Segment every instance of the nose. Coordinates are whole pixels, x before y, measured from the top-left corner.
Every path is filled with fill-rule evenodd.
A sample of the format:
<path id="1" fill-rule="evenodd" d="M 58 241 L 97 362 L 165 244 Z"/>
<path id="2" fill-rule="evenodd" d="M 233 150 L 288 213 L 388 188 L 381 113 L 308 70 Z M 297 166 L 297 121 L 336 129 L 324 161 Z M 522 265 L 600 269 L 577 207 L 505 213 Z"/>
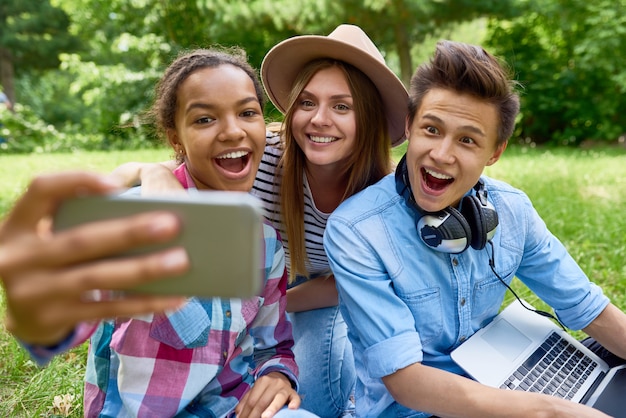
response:
<path id="1" fill-rule="evenodd" d="M 238 117 L 233 115 L 233 116 L 224 117 L 221 121 L 220 131 L 217 136 L 218 141 L 236 141 L 240 140 L 244 138 L 246 134 L 245 130 L 241 127 L 240 121 Z"/>
<path id="2" fill-rule="evenodd" d="M 454 152 L 453 141 L 448 138 L 444 138 L 440 140 L 435 142 L 430 151 L 430 157 L 435 161 L 442 164 L 451 164 L 454 160 Z"/>
<path id="3" fill-rule="evenodd" d="M 329 113 L 328 109 L 324 106 L 318 106 L 311 120 L 311 123 L 316 126 L 329 126 L 330 124 L 330 120 Z"/>

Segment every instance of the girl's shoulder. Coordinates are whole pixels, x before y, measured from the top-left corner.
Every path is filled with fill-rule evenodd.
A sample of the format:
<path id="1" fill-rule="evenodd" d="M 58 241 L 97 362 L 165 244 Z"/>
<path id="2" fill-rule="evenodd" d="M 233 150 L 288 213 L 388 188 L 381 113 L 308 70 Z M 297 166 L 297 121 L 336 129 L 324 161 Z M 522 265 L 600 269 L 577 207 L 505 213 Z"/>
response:
<path id="1" fill-rule="evenodd" d="M 275 166 L 278 160 L 282 156 L 283 152 L 283 143 L 280 131 L 270 130 L 268 124 L 268 128 L 266 131 L 266 140 L 264 156 L 262 164 L 265 163 L 270 163 Z"/>
<path id="2" fill-rule="evenodd" d="M 281 145 L 282 123 L 278 122 L 272 122 L 266 125 L 266 145 L 276 147 L 280 149 Z"/>

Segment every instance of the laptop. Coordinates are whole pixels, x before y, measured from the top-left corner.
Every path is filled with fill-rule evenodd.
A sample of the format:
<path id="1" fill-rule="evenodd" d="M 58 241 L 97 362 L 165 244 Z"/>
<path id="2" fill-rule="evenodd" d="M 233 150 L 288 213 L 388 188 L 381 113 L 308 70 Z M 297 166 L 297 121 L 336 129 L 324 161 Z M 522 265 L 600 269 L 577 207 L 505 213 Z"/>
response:
<path id="1" fill-rule="evenodd" d="M 524 308 L 518 300 L 507 307 L 490 323 L 476 333 L 451 353 L 451 357 L 471 378 L 485 385 L 505 389 L 541 392 L 590 406 L 616 418 L 626 417 L 626 365 L 620 365 L 612 368 L 603 360 L 549 319 Z M 525 306 L 532 306 L 524 301 Z"/>

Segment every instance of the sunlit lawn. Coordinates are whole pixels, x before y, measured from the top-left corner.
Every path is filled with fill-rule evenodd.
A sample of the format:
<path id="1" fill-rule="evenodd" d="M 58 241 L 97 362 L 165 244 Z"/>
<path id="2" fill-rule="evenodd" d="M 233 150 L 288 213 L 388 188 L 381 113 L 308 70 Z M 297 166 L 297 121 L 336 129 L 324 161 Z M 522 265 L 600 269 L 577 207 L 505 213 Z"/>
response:
<path id="1" fill-rule="evenodd" d="M 626 310 L 626 215 L 626 149 L 571 150 L 567 149 L 545 150 L 510 147 L 499 162 L 486 170 L 486 174 L 502 179 L 526 191 L 553 233 L 559 237 L 592 280 L 601 285 L 616 304 Z M 86 350 L 84 346 L 54 360 L 46 369 L 36 368 L 21 349 L 4 330 L 0 327 L 0 416 L 34 417 L 61 414 L 53 406 L 55 395 L 74 394 L 71 416 L 82 416 L 82 380 Z M 124 161 L 160 161 L 169 157 L 167 149 L 150 151 L 61 154 L 56 155 L 0 156 L 0 178 L 5 179 L 0 185 L 0 213 L 4 213 L 35 173 L 65 169 L 85 169 L 106 172 Z M 517 282 L 514 287 L 520 295 L 536 305 L 542 305 L 522 286 Z M 404 148 L 396 150 L 397 159 Z"/>
<path id="2" fill-rule="evenodd" d="M 69 416 L 82 417 L 82 393 L 86 354 L 86 344 L 72 351 L 66 355 L 55 358 L 47 368 L 39 369 L 6 332 L 4 327 L 0 327 L 0 417 L 34 417 L 59 415 L 64 416 L 61 409 L 53 407 L 55 396 L 69 395 L 74 397 Z M 88 170 L 106 173 L 121 163 L 129 161 L 163 161 L 171 155 L 168 149 L 155 150 L 114 152 L 79 152 L 70 154 L 32 155 L 0 155 L 0 178 L 5 179 L 0 185 L 0 213 L 4 214 L 26 187 L 31 177 L 39 173 L 50 172 L 61 170 Z M 4 310 L 4 299 L 0 303 L 0 310 Z"/>

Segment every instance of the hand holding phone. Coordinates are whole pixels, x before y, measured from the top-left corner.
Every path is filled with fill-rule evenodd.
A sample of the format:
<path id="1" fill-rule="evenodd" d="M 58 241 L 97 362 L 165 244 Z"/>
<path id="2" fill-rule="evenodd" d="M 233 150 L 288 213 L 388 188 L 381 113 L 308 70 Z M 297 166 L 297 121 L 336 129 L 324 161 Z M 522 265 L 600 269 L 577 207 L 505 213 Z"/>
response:
<path id="1" fill-rule="evenodd" d="M 85 223 L 133 215 L 142 212 L 161 210 L 174 213 L 180 218 L 182 225 L 180 236 L 166 244 L 155 244 L 120 253 L 117 257 L 131 256 L 174 246 L 185 247 L 191 262 L 188 272 L 176 277 L 143 284 L 133 289 L 134 292 L 155 294 L 209 297 L 246 298 L 256 295 L 261 291 L 263 283 L 263 210 L 259 200 L 245 192 L 199 191 L 190 195 L 154 196 L 113 195 L 82 197 L 65 201 L 59 208 L 54 219 L 54 229 L 59 231 Z"/>

